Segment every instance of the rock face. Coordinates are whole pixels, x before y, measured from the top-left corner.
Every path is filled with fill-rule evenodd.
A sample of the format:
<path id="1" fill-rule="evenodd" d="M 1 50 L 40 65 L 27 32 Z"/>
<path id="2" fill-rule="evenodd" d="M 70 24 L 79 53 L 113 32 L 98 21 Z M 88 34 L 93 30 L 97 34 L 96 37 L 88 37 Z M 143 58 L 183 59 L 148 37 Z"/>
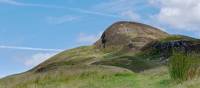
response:
<path id="1" fill-rule="evenodd" d="M 187 54 L 196 53 L 200 53 L 200 40 L 198 39 L 186 37 L 182 37 L 182 39 L 174 40 L 168 40 L 162 41 L 164 40 L 156 41 L 152 42 L 148 44 L 144 47 L 143 47 L 142 51 L 146 53 L 148 56 L 152 56 L 154 57 L 149 59 L 153 59 L 161 63 L 162 64 L 167 64 L 167 63 L 169 59 L 169 57 L 173 55 L 173 53 L 180 52 Z"/>
<path id="2" fill-rule="evenodd" d="M 184 53 L 199 52 L 200 50 L 200 41 L 198 40 L 179 40 L 175 41 L 171 41 L 162 43 L 154 43 L 154 45 L 150 48 L 158 50 L 160 52 L 165 54 L 170 53 L 171 53 L 173 49 L 175 49 L 179 51 L 186 52 Z M 168 57 L 167 55 L 166 57 Z"/>
<path id="3" fill-rule="evenodd" d="M 141 49 L 142 47 L 151 42 L 155 40 L 156 40 L 160 39 L 165 38 L 170 35 L 158 29 L 151 26 L 139 23 L 133 22 L 122 21 L 120 22 L 115 23 L 108 28 L 103 34 L 101 37 L 95 44 L 96 47 L 102 49 L 106 49 L 110 51 L 111 50 L 113 51 L 123 49 L 137 51 Z"/>

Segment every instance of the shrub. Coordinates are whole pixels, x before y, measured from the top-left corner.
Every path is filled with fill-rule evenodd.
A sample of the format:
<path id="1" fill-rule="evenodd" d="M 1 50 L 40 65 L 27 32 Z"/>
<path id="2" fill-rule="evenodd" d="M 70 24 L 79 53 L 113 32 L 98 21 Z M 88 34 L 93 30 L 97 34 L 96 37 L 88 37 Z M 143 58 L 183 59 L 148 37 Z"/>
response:
<path id="1" fill-rule="evenodd" d="M 199 76 L 198 73 L 199 75 L 199 70 L 200 56 L 196 53 L 185 54 L 185 53 L 176 52 L 170 57 L 169 64 L 169 70 L 171 78 L 178 81 L 183 81 L 187 80 L 192 79 Z"/>

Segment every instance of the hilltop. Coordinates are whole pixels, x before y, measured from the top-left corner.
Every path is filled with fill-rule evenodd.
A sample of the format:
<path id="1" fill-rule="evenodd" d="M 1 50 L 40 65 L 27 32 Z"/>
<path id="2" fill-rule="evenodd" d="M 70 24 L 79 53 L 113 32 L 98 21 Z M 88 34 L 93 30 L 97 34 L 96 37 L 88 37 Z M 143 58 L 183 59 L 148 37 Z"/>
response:
<path id="1" fill-rule="evenodd" d="M 106 29 L 99 40 L 90 46 L 84 46 L 64 51 L 50 58 L 44 62 L 26 72 L 19 74 L 13 75 L 0 79 L 0 88 L 134 88 L 187 88 L 198 88 L 198 85 L 200 85 L 200 79 L 197 79 L 197 81 L 192 81 L 186 82 L 182 84 L 177 84 L 173 83 L 169 76 L 166 66 L 168 59 L 171 55 L 172 50 L 175 48 L 182 51 L 187 52 L 196 52 L 200 51 L 200 40 L 195 38 L 190 37 L 181 35 L 172 35 L 165 32 L 157 28 L 145 24 L 134 22 L 122 21 L 115 23 Z"/>
<path id="2" fill-rule="evenodd" d="M 103 33 L 101 37 L 95 44 L 96 47 L 102 49 L 102 48 L 104 49 L 113 51 L 123 49 L 130 50 L 135 52 L 138 51 L 147 44 L 153 41 L 165 38 L 169 36 L 170 35 L 154 27 L 144 24 L 134 22 L 130 22 L 122 21 L 121 22 L 117 22 L 112 25 Z"/>

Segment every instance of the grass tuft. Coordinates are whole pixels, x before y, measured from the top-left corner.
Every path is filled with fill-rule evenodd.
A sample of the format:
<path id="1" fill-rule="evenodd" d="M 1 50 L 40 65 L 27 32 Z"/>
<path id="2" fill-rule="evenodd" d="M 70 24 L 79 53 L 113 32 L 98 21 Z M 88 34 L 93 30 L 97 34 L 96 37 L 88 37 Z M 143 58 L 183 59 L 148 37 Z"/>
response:
<path id="1" fill-rule="evenodd" d="M 187 54 L 179 52 L 174 52 L 172 56 L 170 57 L 169 64 L 169 71 L 171 78 L 179 82 L 185 81 L 191 79 L 193 79 L 199 76 L 200 70 L 199 72 L 200 59 L 200 55 L 196 54 L 198 53 L 193 53 Z"/>

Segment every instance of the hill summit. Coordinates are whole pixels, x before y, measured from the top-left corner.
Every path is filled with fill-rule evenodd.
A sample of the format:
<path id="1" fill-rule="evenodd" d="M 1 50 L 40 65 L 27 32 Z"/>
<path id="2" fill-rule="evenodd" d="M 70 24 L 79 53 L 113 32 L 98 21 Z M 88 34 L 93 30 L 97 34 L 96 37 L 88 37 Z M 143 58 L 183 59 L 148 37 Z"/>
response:
<path id="1" fill-rule="evenodd" d="M 124 21 L 120 21 L 115 23 L 106 29 L 106 30 L 102 35 L 100 39 L 95 43 L 95 46 L 98 48 L 109 50 L 113 50 L 126 49 L 134 51 L 138 51 L 139 50 L 147 44 L 153 41 L 165 38 L 169 36 L 169 34 L 160 30 L 159 29 L 148 25 L 135 22 Z"/>

